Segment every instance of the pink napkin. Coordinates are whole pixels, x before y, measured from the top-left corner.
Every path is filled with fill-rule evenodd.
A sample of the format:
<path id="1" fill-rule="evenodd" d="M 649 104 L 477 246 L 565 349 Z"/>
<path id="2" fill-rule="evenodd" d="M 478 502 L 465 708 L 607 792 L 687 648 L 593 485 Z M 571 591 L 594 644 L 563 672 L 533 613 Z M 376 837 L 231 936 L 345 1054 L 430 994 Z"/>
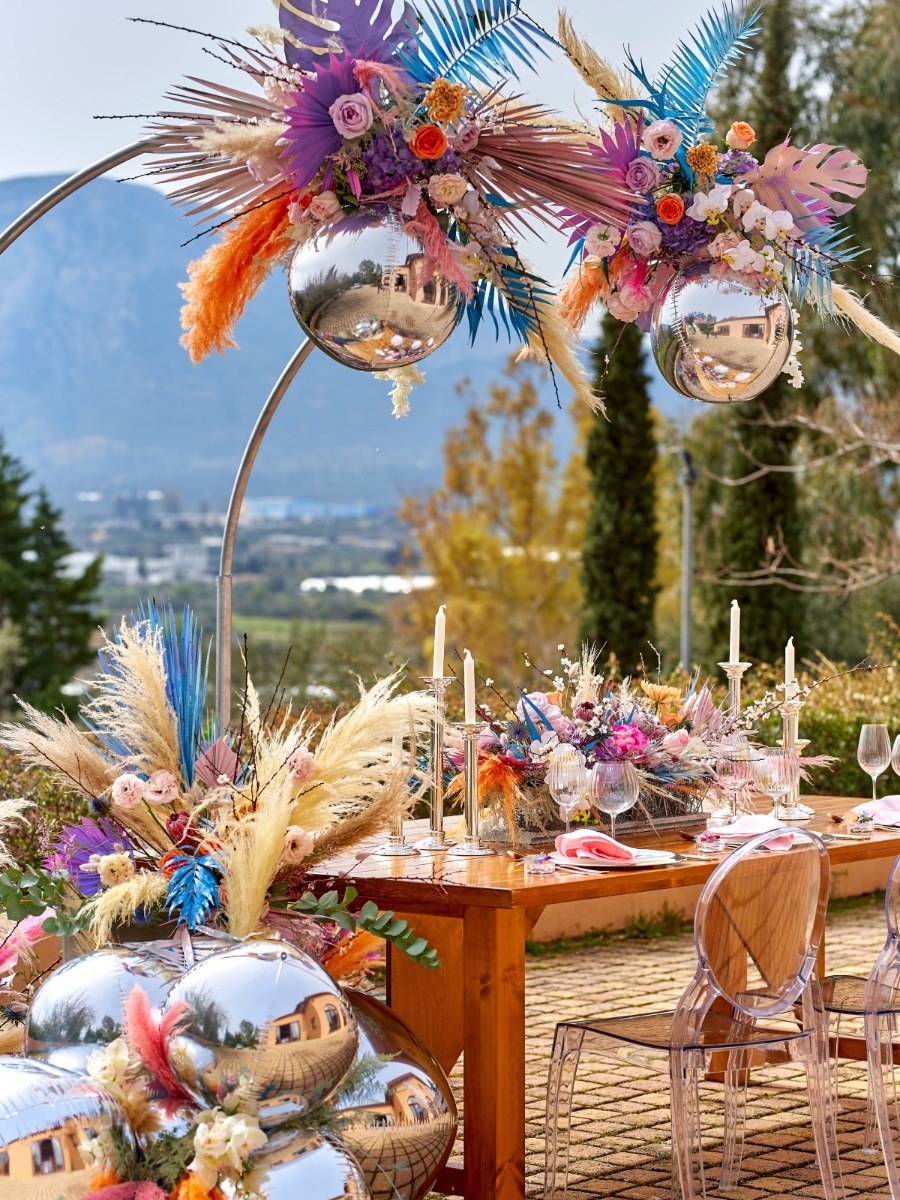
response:
<path id="1" fill-rule="evenodd" d="M 858 804 L 855 810 L 858 816 L 864 814 L 871 816 L 877 824 L 886 825 L 900 825 L 900 795 L 888 795 L 874 802 L 870 801 Z"/>
<path id="2" fill-rule="evenodd" d="M 558 835 L 556 842 L 556 849 L 559 854 L 567 858 L 586 860 L 632 862 L 637 855 L 633 849 L 621 844 L 602 832 L 585 830 Z"/>
<path id="3" fill-rule="evenodd" d="M 740 817 L 735 821 L 716 830 L 725 840 L 745 842 L 761 834 L 774 830 L 784 829 L 784 835 L 767 843 L 770 848 L 776 850 L 787 850 L 793 845 L 793 832 L 779 821 L 767 814 L 748 814 Z"/>

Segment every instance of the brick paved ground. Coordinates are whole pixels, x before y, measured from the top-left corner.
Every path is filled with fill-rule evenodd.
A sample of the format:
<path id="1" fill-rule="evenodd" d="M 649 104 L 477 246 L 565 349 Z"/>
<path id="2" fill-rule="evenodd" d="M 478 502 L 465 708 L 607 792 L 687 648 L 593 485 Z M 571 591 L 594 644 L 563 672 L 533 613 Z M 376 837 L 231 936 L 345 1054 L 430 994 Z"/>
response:
<path id="1" fill-rule="evenodd" d="M 527 1077 L 527 1197 L 542 1197 L 544 1161 L 544 1090 L 554 1028 L 558 1020 L 659 1009 L 674 1005 L 693 972 L 695 961 L 690 934 L 651 942 L 627 941 L 528 960 L 527 1005 L 529 1067 Z M 571 1200 L 586 1200 L 611 1196 L 641 1200 L 669 1196 L 669 1113 L 666 1080 L 632 1071 L 627 1080 L 597 1060 L 584 1060 L 579 1074 L 578 1103 L 568 1195 Z M 787 1067 L 756 1074 L 750 1093 L 744 1164 L 738 1186 L 724 1193 L 710 1187 L 707 1194 L 739 1200 L 776 1200 L 783 1196 L 822 1196 L 815 1163 L 803 1079 Z M 839 1125 L 846 1196 L 859 1200 L 888 1196 L 880 1154 L 869 1158 L 860 1152 L 865 1106 L 864 1069 L 849 1063 L 841 1066 L 842 1104 Z M 873 902 L 829 918 L 827 970 L 865 974 L 884 941 L 883 908 Z M 718 1163 L 721 1087 L 705 1084 L 708 1162 Z M 462 1063 L 452 1075 L 455 1093 L 462 1098 Z"/>

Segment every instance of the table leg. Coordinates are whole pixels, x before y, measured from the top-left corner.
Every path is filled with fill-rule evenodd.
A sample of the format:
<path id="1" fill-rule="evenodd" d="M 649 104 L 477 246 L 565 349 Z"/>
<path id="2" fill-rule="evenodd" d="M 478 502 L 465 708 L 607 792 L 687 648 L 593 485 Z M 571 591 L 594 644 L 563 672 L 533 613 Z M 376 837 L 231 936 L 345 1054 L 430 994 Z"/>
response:
<path id="1" fill-rule="evenodd" d="M 465 1196 L 470 1200 L 523 1200 L 525 1192 L 525 945 L 528 917 L 522 909 L 469 908 L 464 915 L 464 1130 Z"/>

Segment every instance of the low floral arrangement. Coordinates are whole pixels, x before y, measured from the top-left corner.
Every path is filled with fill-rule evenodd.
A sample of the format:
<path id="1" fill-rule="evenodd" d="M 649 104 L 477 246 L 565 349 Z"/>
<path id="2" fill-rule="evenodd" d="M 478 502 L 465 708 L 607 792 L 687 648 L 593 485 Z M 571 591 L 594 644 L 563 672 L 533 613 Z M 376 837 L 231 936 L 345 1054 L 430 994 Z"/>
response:
<path id="1" fill-rule="evenodd" d="M 12 921 L 40 918 L 43 931 L 59 934 L 89 933 L 97 945 L 107 942 L 121 924 L 179 922 L 191 929 L 214 925 L 237 939 L 267 928 L 291 937 L 321 960 L 331 956 L 359 963 L 365 942 L 348 953 L 347 937 L 359 930 L 387 939 L 428 967 L 438 964 L 433 950 L 401 921 L 369 904 L 355 911 L 353 889 L 316 898 L 304 886 L 308 867 L 379 832 L 415 802 L 409 784 L 417 741 L 430 729 L 433 705 L 424 693 L 399 694 L 397 674 L 364 689 L 357 706 L 317 731 L 304 713 L 296 719 L 263 706 L 248 677 L 238 729 L 232 736 L 218 735 L 204 716 L 208 655 L 190 609 L 185 609 L 179 634 L 173 612 L 150 603 L 121 625 L 102 648 L 93 697 L 81 707 L 82 726 L 51 717 L 23 703 L 24 723 L 0 726 L 0 741 L 30 763 L 54 772 L 90 799 L 93 815 L 63 829 L 42 866 L 18 867 L 0 857 L 0 908 Z"/>
<path id="2" fill-rule="evenodd" d="M 554 211 L 577 209 L 600 221 L 625 223 L 631 202 L 625 187 L 597 161 L 583 135 L 542 106 L 511 95 L 506 86 L 553 39 L 521 11 L 519 0 L 445 0 L 405 6 L 394 21 L 391 5 L 375 0 L 280 0 L 278 29 L 252 29 L 253 45 L 217 38 L 212 52 L 246 75 L 253 91 L 196 80 L 169 93 L 181 109 L 160 112 L 149 130 L 161 155 L 150 171 L 191 214 L 227 214 L 223 239 L 191 266 L 183 317 L 185 345 L 195 361 L 234 344 L 231 333 L 246 304 L 274 267 L 300 246 L 377 224 L 394 223 L 422 247 L 426 280 L 437 272 L 459 290 L 473 335 L 486 314 L 565 376 L 583 398 L 594 404 L 548 283 L 531 273 L 516 247 L 516 235 L 536 222 L 555 224 Z"/>
<path id="3" fill-rule="evenodd" d="M 632 764 L 640 781 L 642 807 L 647 817 L 698 811 L 712 782 L 717 748 L 724 739 L 744 730 L 743 720 L 731 717 L 714 697 L 710 687 L 693 679 L 687 689 L 643 679 L 615 681 L 598 672 L 598 652 L 586 646 L 579 661 L 573 661 L 560 646 L 562 654 L 558 675 L 549 669 L 541 673 L 552 680 L 553 691 L 522 692 L 514 707 L 493 686 L 493 680 L 483 679 L 507 714 L 497 716 L 494 704 L 481 704 L 479 716 L 486 722 L 479 746 L 479 775 L 482 799 L 487 807 L 502 805 L 509 829 L 515 832 L 517 812 L 539 824 L 554 819 L 555 809 L 545 787 L 548 757 L 558 745 L 571 745 L 582 751 L 587 766 L 612 759 Z M 462 750 L 451 743 L 448 759 L 451 771 L 461 772 Z M 461 782 L 453 781 L 450 791 L 461 788 Z"/>
<path id="4" fill-rule="evenodd" d="M 559 37 L 569 56 L 603 104 L 607 120 L 593 146 L 598 167 L 621 183 L 632 197 L 628 219 L 597 222 L 589 215 L 573 211 L 565 223 L 579 267 L 560 293 L 564 319 L 577 331 L 595 304 L 601 301 L 616 319 L 649 328 L 651 309 L 679 270 L 697 262 L 712 263 L 711 273 L 725 288 L 736 284 L 764 296 L 784 287 L 797 309 L 807 300 L 823 314 L 849 318 L 867 334 L 900 353 L 900 339 L 862 306 L 855 296 L 832 280 L 832 268 L 849 265 L 859 254 L 835 219 L 848 212 L 865 189 L 868 170 L 850 150 L 822 144 L 802 149 L 786 140 L 757 157 L 751 151 L 757 136 L 747 121 L 735 121 L 726 134 L 724 151 L 711 139 L 716 131 L 705 110 L 709 93 L 742 54 L 759 25 L 761 9 L 727 4 L 705 16 L 653 80 L 629 54 L 630 76 L 611 67 L 578 36 L 565 12 L 560 15 Z M 794 351 L 783 368 L 797 388 L 804 380 Z"/>

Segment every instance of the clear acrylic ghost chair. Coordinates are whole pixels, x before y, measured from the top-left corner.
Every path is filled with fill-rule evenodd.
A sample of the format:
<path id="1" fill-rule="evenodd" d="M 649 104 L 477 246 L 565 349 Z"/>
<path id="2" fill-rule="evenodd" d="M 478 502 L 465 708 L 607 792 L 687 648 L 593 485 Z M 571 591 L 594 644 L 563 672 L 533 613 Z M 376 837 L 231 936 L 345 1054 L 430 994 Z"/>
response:
<path id="1" fill-rule="evenodd" d="M 582 1054 L 586 1052 L 623 1063 L 668 1072 L 671 1088 L 672 1194 L 685 1200 L 707 1192 L 700 1135 L 700 1084 L 709 1070 L 724 1071 L 724 1131 L 720 1187 L 727 1189 L 735 1184 L 742 1156 L 746 1087 L 749 1068 L 766 1062 L 797 1062 L 805 1067 L 815 1147 L 826 1200 L 842 1197 L 828 1066 L 827 1029 L 815 967 L 823 930 L 830 878 L 828 854 L 820 837 L 806 830 L 793 831 L 793 847 L 787 852 L 762 853 L 785 832 L 767 831 L 745 844 L 719 865 L 701 892 L 695 920 L 697 971 L 674 1011 L 557 1025 L 547 1089 L 545 1200 L 567 1194 L 574 1086 Z"/>
<path id="2" fill-rule="evenodd" d="M 822 983 L 823 1005 L 831 1020 L 836 1052 L 834 1078 L 836 1100 L 838 1076 L 837 1070 L 841 1025 L 843 1017 L 863 1020 L 865 1034 L 869 1084 L 865 1132 L 862 1150 L 875 1154 L 880 1140 L 892 1200 L 900 1200 L 900 1174 L 893 1139 L 893 1129 L 900 1131 L 900 1112 L 894 1068 L 894 1049 L 900 1015 L 900 857 L 893 865 L 886 887 L 885 906 L 887 933 L 885 944 L 867 978 L 845 975 L 828 976 Z"/>

